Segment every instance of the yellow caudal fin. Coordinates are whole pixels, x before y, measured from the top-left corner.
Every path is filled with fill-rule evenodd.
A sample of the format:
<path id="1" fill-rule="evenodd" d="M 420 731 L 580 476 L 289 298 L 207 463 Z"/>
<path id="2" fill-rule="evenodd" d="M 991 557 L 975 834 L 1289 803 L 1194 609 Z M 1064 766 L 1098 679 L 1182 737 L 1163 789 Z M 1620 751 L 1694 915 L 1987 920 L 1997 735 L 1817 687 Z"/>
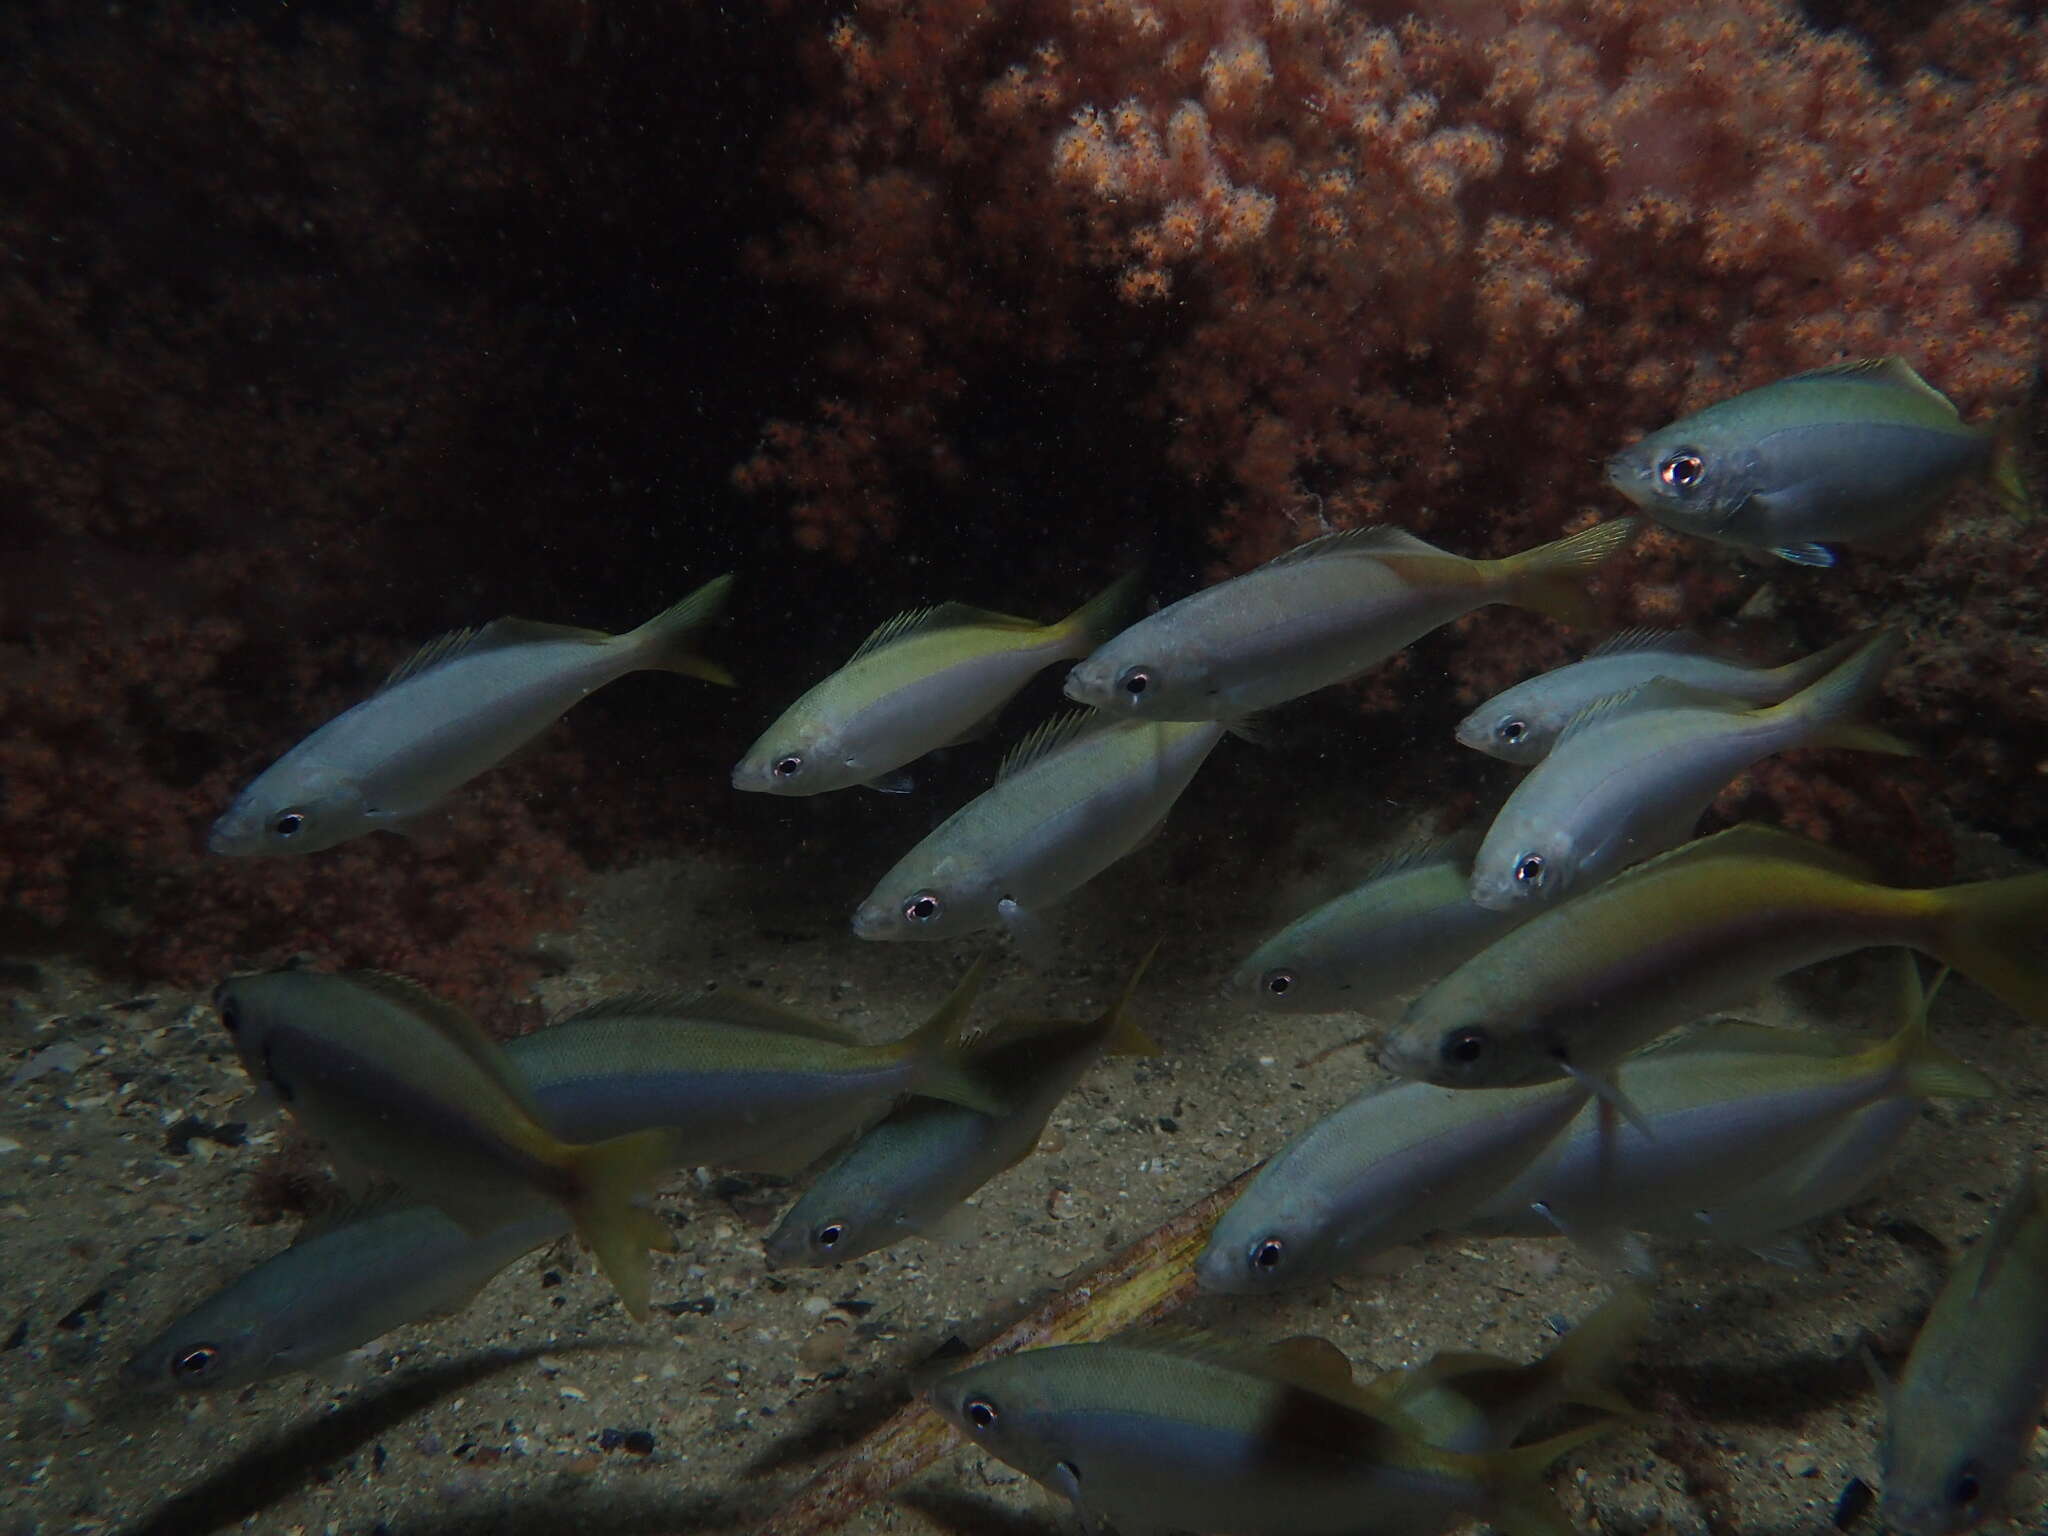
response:
<path id="1" fill-rule="evenodd" d="M 1633 538 L 1638 520 L 1625 517 L 1603 522 L 1566 538 L 1492 562 L 1503 601 L 1544 614 L 1560 623 L 1579 628 L 1595 627 L 1602 618 L 1586 583 L 1596 568 Z"/>
<path id="2" fill-rule="evenodd" d="M 722 611 L 735 579 L 729 573 L 711 581 L 621 638 L 641 658 L 639 665 L 648 669 L 676 672 L 729 687 L 737 684 L 725 668 L 699 654 L 696 648 L 697 632 L 712 623 Z"/>
<path id="3" fill-rule="evenodd" d="M 2001 1000 L 2034 1024 L 2048 1025 L 2048 871 L 1925 892 L 1934 909 L 1933 929 L 1926 950 Z"/>
<path id="4" fill-rule="evenodd" d="M 1584 1426 L 1528 1446 L 1487 1456 L 1495 1468 L 1494 1501 L 1486 1516 L 1507 1536 L 1579 1536 L 1547 1485 L 1548 1470 L 1553 1463 L 1579 1446 L 1612 1432 L 1622 1420 L 1615 1418 Z"/>
<path id="5" fill-rule="evenodd" d="M 1896 953 L 1900 969 L 1898 1004 L 1901 1022 L 1896 1034 L 1859 1054 L 1849 1068 L 1865 1065 L 1881 1070 L 1896 1070 L 1907 1093 L 1915 1098 L 1990 1098 L 2000 1091 L 1993 1080 L 1934 1043 L 1928 1027 L 1928 1006 L 1947 973 L 1943 972 L 1931 987 L 1922 988 L 1918 960 L 1910 949 L 1901 949 Z"/>
<path id="6" fill-rule="evenodd" d="M 648 1316 L 651 1284 L 648 1251 L 673 1251 L 676 1245 L 673 1235 L 653 1212 L 633 1203 L 669 1168 L 674 1137 L 668 1131 L 652 1130 L 577 1149 L 573 1164 L 579 1190 L 568 1206 L 577 1232 L 619 1294 L 629 1314 L 638 1321 Z"/>
<path id="7" fill-rule="evenodd" d="M 1779 704 L 1757 711 L 1758 716 L 1798 721 L 1806 744 L 1917 755 L 1917 749 L 1884 731 L 1865 724 L 1858 718 L 1875 696 L 1905 643 L 1901 632 L 1887 627 L 1875 630 L 1833 669 Z"/>
<path id="8" fill-rule="evenodd" d="M 1007 1108 L 999 1093 L 976 1072 L 966 1053 L 966 1021 L 989 965 L 988 954 L 981 956 L 933 1016 L 899 1046 L 919 1063 L 914 1089 L 917 1093 L 950 1101 L 984 1114 L 1001 1115 Z"/>
<path id="9" fill-rule="evenodd" d="M 1988 484 L 2003 509 L 2010 515 L 2028 521 L 2039 515 L 2041 508 L 2028 486 L 2022 450 L 2025 423 L 2021 412 L 2015 409 L 2001 416 L 1992 426 L 1991 454 L 1987 474 Z"/>
<path id="10" fill-rule="evenodd" d="M 1077 659 L 1084 657 L 1130 625 L 1139 615 L 1144 595 L 1141 572 L 1133 571 L 1120 578 L 1060 622 L 1058 627 L 1069 641 L 1068 652 Z"/>
<path id="11" fill-rule="evenodd" d="M 1550 1401 L 1574 1403 L 1627 1414 L 1631 1408 L 1609 1386 L 1649 1328 L 1653 1308 L 1647 1288 L 1624 1282 L 1607 1301 L 1575 1327 L 1534 1368 L 1546 1383 Z"/>
<path id="12" fill-rule="evenodd" d="M 1129 1015 L 1129 1004 L 1139 984 L 1158 952 L 1159 944 L 1155 943 L 1139 961 L 1107 1016 L 1107 1049 L 1110 1054 L 1128 1056 L 1156 1056 L 1160 1054 L 1159 1047 Z"/>

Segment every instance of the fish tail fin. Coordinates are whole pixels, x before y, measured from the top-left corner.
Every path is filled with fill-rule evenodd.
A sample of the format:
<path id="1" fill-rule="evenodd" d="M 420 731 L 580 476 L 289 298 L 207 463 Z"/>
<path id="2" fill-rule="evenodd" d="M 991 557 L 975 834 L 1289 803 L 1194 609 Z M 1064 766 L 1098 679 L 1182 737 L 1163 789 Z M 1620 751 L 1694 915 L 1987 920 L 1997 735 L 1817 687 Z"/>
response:
<path id="1" fill-rule="evenodd" d="M 1551 1352 L 1531 1368 L 1543 1381 L 1550 1401 L 1574 1403 L 1624 1415 L 1634 1410 L 1609 1384 L 1648 1329 L 1653 1309 L 1647 1287 L 1623 1282 L 1609 1299 L 1571 1330 Z"/>
<path id="2" fill-rule="evenodd" d="M 1068 641 L 1067 652 L 1077 659 L 1088 655 L 1125 628 L 1137 617 L 1143 598 L 1142 572 L 1132 571 L 1121 577 L 1062 620 L 1056 626 Z"/>
<path id="3" fill-rule="evenodd" d="M 654 1130 L 631 1134 L 579 1149 L 574 1163 L 579 1189 L 569 1208 L 580 1238 L 589 1246 L 602 1272 L 611 1281 L 630 1315 L 638 1321 L 648 1316 L 651 1285 L 648 1251 L 672 1251 L 676 1245 L 673 1235 L 653 1212 L 632 1202 L 669 1169 L 673 1139 L 668 1131 Z"/>
<path id="4" fill-rule="evenodd" d="M 1495 1468 L 1494 1494 L 1486 1516 L 1505 1536 L 1576 1536 L 1577 1530 L 1548 1487 L 1548 1470 L 1557 1460 L 1586 1443 L 1612 1432 L 1622 1421 L 1617 1417 L 1582 1426 L 1524 1447 L 1494 1453 L 1486 1458 Z"/>
<path id="5" fill-rule="evenodd" d="M 2002 414 L 1991 426 L 1991 451 L 1987 475 L 1988 484 L 2000 505 L 2009 515 L 2022 520 L 2030 520 L 2040 515 L 2041 509 L 2028 484 L 2022 444 L 2025 424 L 2021 410 L 2015 409 Z"/>
<path id="6" fill-rule="evenodd" d="M 1832 672 L 1874 637 L 1875 630 L 1864 630 L 1806 656 L 1800 657 L 1772 669 L 1772 674 L 1782 685 L 1781 699 L 1805 689 Z"/>
<path id="7" fill-rule="evenodd" d="M 1878 1066 L 1896 1069 L 1908 1095 L 1919 1098 L 1994 1098 L 1999 1092 L 1996 1082 L 1934 1043 L 1928 1027 L 1929 1003 L 1946 977 L 1944 970 L 1930 987 L 1922 987 L 1918 960 L 1912 950 L 1898 949 L 1899 974 L 1898 1011 L 1902 1021 L 1894 1035 L 1863 1053 L 1865 1059 Z"/>
<path id="8" fill-rule="evenodd" d="M 1945 888 L 1928 894 L 1934 908 L 1933 935 L 1928 951 L 2034 1023 L 2048 1026 L 2048 944 L 2042 937 L 2048 930 L 2048 871 Z"/>
<path id="9" fill-rule="evenodd" d="M 1108 1015 L 1107 1050 L 1109 1054 L 1128 1056 L 1157 1056 L 1161 1054 L 1159 1047 L 1131 1017 L 1128 1006 L 1139 984 L 1158 952 L 1159 944 L 1155 943 L 1138 963 Z"/>
<path id="10" fill-rule="evenodd" d="M 623 637 L 623 642 L 641 657 L 640 665 L 646 669 L 676 672 L 728 687 L 736 685 L 733 676 L 723 667 L 699 654 L 695 645 L 696 633 L 720 616 L 735 578 L 729 573 L 707 583 Z"/>
<path id="11" fill-rule="evenodd" d="M 1882 626 L 1869 634 L 1836 666 L 1781 703 L 1756 711 L 1762 716 L 1800 723 L 1804 727 L 1803 744 L 1885 752 L 1897 755 L 1919 755 L 1918 749 L 1898 737 L 1855 718 L 1877 694 L 1884 678 L 1905 644 L 1902 632 Z"/>
<path id="12" fill-rule="evenodd" d="M 1571 536 L 1516 554 L 1494 563 L 1504 587 L 1503 600 L 1537 612 L 1572 627 L 1583 628 L 1597 626 L 1601 616 L 1586 583 L 1593 570 L 1632 539 L 1638 520 L 1626 517 L 1604 521 Z"/>
<path id="13" fill-rule="evenodd" d="M 903 1040 L 900 1048 L 917 1062 L 916 1092 L 952 1102 L 984 1114 L 999 1115 L 1007 1108 L 1001 1097 L 972 1066 L 966 1047 L 965 1023 L 990 963 L 985 952 L 926 1023 Z"/>

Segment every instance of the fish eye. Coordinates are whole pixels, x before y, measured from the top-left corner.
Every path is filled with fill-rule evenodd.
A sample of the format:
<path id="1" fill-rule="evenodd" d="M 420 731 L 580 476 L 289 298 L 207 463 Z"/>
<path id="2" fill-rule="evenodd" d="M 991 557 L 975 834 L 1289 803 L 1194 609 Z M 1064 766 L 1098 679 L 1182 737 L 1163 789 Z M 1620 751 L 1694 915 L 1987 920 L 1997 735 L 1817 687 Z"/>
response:
<path id="1" fill-rule="evenodd" d="M 814 1239 L 819 1247 L 829 1249 L 835 1246 L 844 1235 L 843 1223 L 831 1222 L 819 1227 L 814 1234 Z"/>
<path id="2" fill-rule="evenodd" d="M 1519 719 L 1509 719 L 1501 723 L 1497 728 L 1496 735 L 1501 742 L 1508 745 L 1516 745 L 1524 739 L 1528 731 L 1526 722 Z"/>
<path id="3" fill-rule="evenodd" d="M 918 924 L 927 924 L 937 919 L 942 911 L 942 902 L 934 892 L 920 891 L 908 899 L 901 909 L 906 920 Z"/>
<path id="4" fill-rule="evenodd" d="M 989 1430 L 998 1422 L 998 1412 L 994 1404 L 985 1398 L 976 1398 L 968 1400 L 963 1409 L 964 1415 L 972 1426 L 978 1430 Z"/>
<path id="5" fill-rule="evenodd" d="M 1149 671 L 1144 668 L 1135 666 L 1126 669 L 1118 678 L 1117 684 L 1133 701 L 1143 696 L 1151 685 L 1153 679 Z"/>
<path id="6" fill-rule="evenodd" d="M 297 834 L 302 828 L 306 819 L 303 813 L 296 810 L 288 810 L 277 817 L 273 824 L 272 830 L 279 838 L 289 838 Z"/>
<path id="7" fill-rule="evenodd" d="M 1701 480 L 1704 470 L 1704 461 L 1698 453 L 1686 449 L 1665 459 L 1658 467 L 1658 475 L 1663 484 L 1681 491 L 1690 489 Z"/>
<path id="8" fill-rule="evenodd" d="M 210 1344 L 200 1344 L 179 1353 L 171 1361 L 171 1371 L 174 1379 L 189 1380 L 205 1375 L 218 1361 L 221 1353 L 218 1347 Z"/>
<path id="9" fill-rule="evenodd" d="M 1251 1263 L 1259 1270 L 1270 1272 L 1278 1267 L 1284 1255 L 1285 1245 L 1278 1237 L 1268 1237 L 1254 1245 L 1250 1254 Z"/>
<path id="10" fill-rule="evenodd" d="M 1260 985 L 1267 994 L 1277 997 L 1285 996 L 1294 986 L 1296 979 L 1295 974 L 1289 969 L 1276 969 L 1267 972 L 1261 979 Z"/>
<path id="11" fill-rule="evenodd" d="M 1949 1499 L 1952 1504 L 1962 1506 L 1974 1503 L 1981 1494 L 1981 1482 L 1975 1462 L 1969 1462 L 1959 1468 L 1949 1488 Z"/>
<path id="12" fill-rule="evenodd" d="M 776 777 L 785 779 L 793 777 L 800 772 L 803 766 L 803 759 L 800 755 L 792 754 L 778 759 L 772 766 L 771 771 Z"/>
<path id="13" fill-rule="evenodd" d="M 1546 863 L 1543 856 L 1531 853 L 1524 856 L 1515 866 L 1513 876 L 1517 884 L 1529 889 L 1540 889 L 1545 881 L 1547 873 Z"/>
<path id="14" fill-rule="evenodd" d="M 1472 1027 L 1458 1030 L 1447 1037 L 1442 1046 L 1442 1056 L 1446 1061 L 1461 1064 L 1471 1064 L 1477 1062 L 1485 1053 L 1490 1042 L 1489 1034 L 1483 1029 Z"/>
<path id="15" fill-rule="evenodd" d="M 1062 1474 L 1073 1483 L 1077 1485 L 1081 1482 L 1081 1475 L 1078 1467 L 1070 1461 L 1064 1461 L 1056 1465 L 1055 1471 Z"/>

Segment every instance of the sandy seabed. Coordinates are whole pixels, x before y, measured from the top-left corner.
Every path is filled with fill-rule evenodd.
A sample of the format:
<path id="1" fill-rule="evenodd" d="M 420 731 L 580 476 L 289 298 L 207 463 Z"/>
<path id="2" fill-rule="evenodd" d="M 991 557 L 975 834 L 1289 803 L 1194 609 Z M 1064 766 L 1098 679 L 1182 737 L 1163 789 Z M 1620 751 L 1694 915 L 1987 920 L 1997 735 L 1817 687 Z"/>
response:
<path id="1" fill-rule="evenodd" d="M 655 1321 L 635 1326 L 572 1244 L 518 1261 L 460 1315 L 400 1330 L 335 1370 L 218 1394 L 136 1395 L 115 1385 L 119 1364 L 177 1312 L 290 1241 L 290 1223 L 252 1224 L 247 1191 L 285 1127 L 254 1118 L 240 1146 L 209 1139 L 204 1129 L 249 1118 L 248 1085 L 203 995 L 135 990 L 48 960 L 0 1012 L 0 1083 L 56 1044 L 75 1065 L 0 1088 L 0 1536 L 73 1532 L 678 1532 L 746 1527 L 909 1394 L 912 1371 L 952 1337 L 971 1344 L 1238 1173 L 1379 1075 L 1365 1050 L 1313 1058 L 1367 1027 L 1357 1016 L 1256 1017 L 1219 993 L 1230 964 L 1291 912 L 1219 913 L 1174 890 L 1148 850 L 1069 905 L 1061 962 L 1041 970 L 1002 958 L 979 1016 L 1098 1014 L 1154 938 L 1164 944 L 1133 1008 L 1165 1054 L 1104 1062 L 1055 1113 L 1040 1152 L 982 1192 L 961 1235 L 909 1244 L 833 1270 L 767 1270 L 759 1244 L 794 1193 L 774 1179 L 702 1171 L 677 1177 L 663 1201 L 681 1251 L 657 1262 Z M 1882 1406 L 1857 1355 L 1863 1337 L 1896 1365 L 1959 1247 L 1979 1236 L 2021 1167 L 2048 1148 L 2048 1067 L 2034 1034 L 1985 994 L 1957 980 L 1935 1002 L 1937 1038 L 2006 1086 L 2001 1101 L 1932 1107 L 1869 1198 L 1812 1233 L 1818 1268 L 1796 1273 L 1730 1248 L 1665 1246 L 1654 1328 L 1622 1384 L 1644 1418 L 1566 1462 L 1554 1482 L 1582 1530 L 1632 1536 L 1824 1533 L 1851 1477 L 1875 1481 Z M 846 935 L 839 890 L 793 901 L 769 871 L 671 861 L 604 878 L 541 996 L 551 1017 L 634 986 L 742 985 L 886 1040 L 936 1008 L 980 947 L 864 945 Z M 1322 1333 L 1366 1373 L 1456 1347 L 1531 1359 L 1603 1298 L 1602 1276 L 1562 1241 L 1442 1237 L 1341 1282 L 1276 1299 L 1199 1297 L 1182 1319 L 1247 1341 Z M 1004 1466 L 965 1449 L 842 1527 L 849 1532 L 1049 1532 L 1073 1528 L 1064 1510 Z M 1888 1029 L 1888 957 L 1872 952 L 1792 977 L 1758 1001 L 1758 1018 L 1869 1032 Z M 2048 1498 L 2048 1435 L 2016 1488 L 2018 1516 L 1983 1527 L 1999 1536 L 2040 1530 Z"/>

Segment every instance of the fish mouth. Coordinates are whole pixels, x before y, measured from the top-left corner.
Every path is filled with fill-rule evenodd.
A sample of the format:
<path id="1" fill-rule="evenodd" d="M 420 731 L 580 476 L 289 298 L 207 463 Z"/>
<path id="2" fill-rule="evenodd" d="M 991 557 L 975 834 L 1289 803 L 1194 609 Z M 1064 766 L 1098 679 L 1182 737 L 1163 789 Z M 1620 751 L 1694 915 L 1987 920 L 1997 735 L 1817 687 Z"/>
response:
<path id="1" fill-rule="evenodd" d="M 1092 705 L 1093 701 L 1089 681 L 1080 667 L 1076 667 L 1067 674 L 1062 686 L 1064 696 L 1077 704 Z"/>
<path id="2" fill-rule="evenodd" d="M 850 924 L 851 930 L 857 938 L 873 940 L 885 939 L 893 936 L 893 910 L 873 901 L 863 904 L 853 915 Z"/>

